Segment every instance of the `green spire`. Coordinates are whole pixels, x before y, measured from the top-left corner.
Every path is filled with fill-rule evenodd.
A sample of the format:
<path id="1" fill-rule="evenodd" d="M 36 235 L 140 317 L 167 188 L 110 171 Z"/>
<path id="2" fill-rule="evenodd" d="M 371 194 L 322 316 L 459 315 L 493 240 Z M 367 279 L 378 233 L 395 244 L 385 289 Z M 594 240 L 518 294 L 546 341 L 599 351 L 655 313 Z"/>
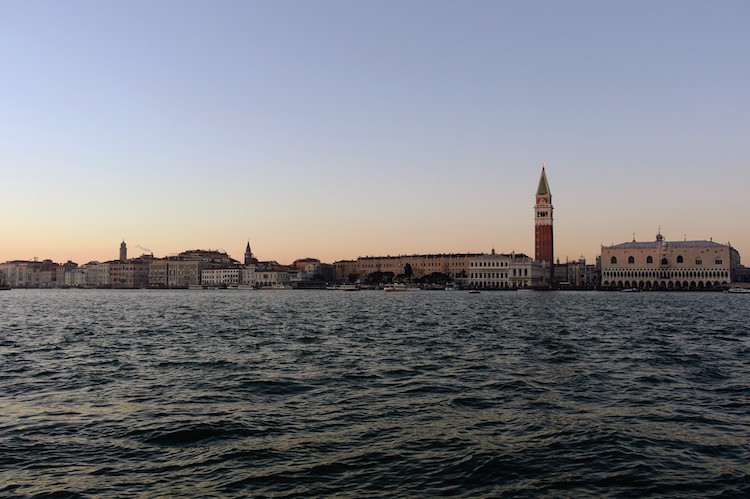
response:
<path id="1" fill-rule="evenodd" d="M 541 177 L 540 179 L 537 191 L 537 195 L 547 195 L 551 194 L 548 184 L 545 171 L 545 166 L 543 162 Z"/>

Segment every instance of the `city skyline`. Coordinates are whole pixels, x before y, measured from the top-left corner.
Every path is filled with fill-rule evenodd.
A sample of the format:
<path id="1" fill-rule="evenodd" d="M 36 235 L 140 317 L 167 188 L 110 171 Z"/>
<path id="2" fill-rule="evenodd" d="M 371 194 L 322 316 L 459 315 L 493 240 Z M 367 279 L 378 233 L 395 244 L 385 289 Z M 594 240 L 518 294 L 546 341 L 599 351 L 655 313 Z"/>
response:
<path id="1" fill-rule="evenodd" d="M 249 3 L 159 2 L 120 5 L 75 1 L 63 4 L 5 3 L 0 7 L 3 74 L 0 78 L 2 164 L 0 261 L 49 258 L 57 262 L 117 259 L 117 246 L 124 238 L 133 257 L 140 247 L 160 257 L 193 248 L 220 249 L 239 260 L 248 239 L 258 258 L 286 263 L 309 256 L 328 262 L 370 255 L 501 251 L 534 254 L 534 196 L 542 162 L 546 164 L 554 205 L 555 258 L 594 260 L 602 245 L 653 240 L 659 228 L 667 240 L 702 239 L 731 244 L 742 255 L 750 254 L 750 224 L 745 214 L 744 187 L 750 185 L 748 63 L 743 53 L 750 40 L 742 23 L 750 13 L 747 3 L 648 2 L 608 5 L 592 2 L 478 2 L 468 5 L 449 2 L 372 3 L 320 2 Z"/>

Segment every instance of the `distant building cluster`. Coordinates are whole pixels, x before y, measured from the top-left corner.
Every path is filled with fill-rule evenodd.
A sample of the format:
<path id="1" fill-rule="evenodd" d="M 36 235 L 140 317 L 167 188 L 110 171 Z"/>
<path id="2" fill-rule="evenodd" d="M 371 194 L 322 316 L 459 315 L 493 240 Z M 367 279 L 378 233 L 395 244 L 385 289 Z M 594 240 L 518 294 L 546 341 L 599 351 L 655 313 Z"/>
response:
<path id="1" fill-rule="evenodd" d="M 282 265 L 275 261 L 259 261 L 252 252 L 248 241 L 243 262 L 232 259 L 226 252 L 211 250 L 191 250 L 163 258 L 155 258 L 151 253 L 128 259 L 125 240 L 120 244 L 119 259 L 105 262 L 90 262 L 80 266 L 73 262 L 60 264 L 50 261 L 11 261 L 0 264 L 0 286 L 19 288 L 52 288 L 59 287 L 139 289 L 144 288 L 264 288 L 275 289 L 324 287 L 333 283 L 342 283 L 378 286 L 395 281 L 408 282 L 426 287 L 439 288 L 449 282 L 461 288 L 490 290 L 549 289 L 707 290 L 725 288 L 737 282 L 750 282 L 750 271 L 741 265 L 739 253 L 731 246 L 708 241 L 665 241 L 660 231 L 654 242 L 631 242 L 601 247 L 601 253 L 595 263 L 587 263 L 583 257 L 576 261 L 554 262 L 553 227 L 553 209 L 549 186 L 543 164 L 534 204 L 535 258 L 519 253 L 464 253 L 361 257 L 327 264 L 313 258 L 300 259 L 289 265 Z"/>
<path id="2" fill-rule="evenodd" d="M 228 287 L 270 287 L 297 284 L 332 276 L 332 266 L 323 264 L 317 259 L 301 259 L 288 266 L 281 265 L 274 261 L 260 262 L 254 257 L 248 242 L 243 263 L 233 259 L 225 252 L 210 250 L 191 250 L 164 258 L 156 258 L 152 255 L 143 255 L 137 258 L 127 259 L 127 244 L 123 241 L 120 247 L 120 259 L 104 262 L 91 262 L 81 265 L 71 262 L 58 264 L 48 260 L 40 261 L 13 261 L 0 264 L 0 277 L 5 285 L 21 288 L 42 288 L 65 287 L 129 289 L 152 288 Z"/>

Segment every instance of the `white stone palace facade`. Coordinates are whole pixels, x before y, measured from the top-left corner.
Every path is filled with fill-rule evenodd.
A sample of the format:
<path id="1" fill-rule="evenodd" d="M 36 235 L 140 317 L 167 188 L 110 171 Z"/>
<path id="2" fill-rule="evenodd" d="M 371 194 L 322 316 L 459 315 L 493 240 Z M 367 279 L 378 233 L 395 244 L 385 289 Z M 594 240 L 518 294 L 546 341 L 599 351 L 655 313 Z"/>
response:
<path id="1" fill-rule="evenodd" d="M 480 289 L 509 289 L 536 288 L 542 286 L 548 273 L 548 262 L 539 262 L 524 254 L 496 254 L 493 249 L 492 253 L 469 257 L 469 266 L 466 279 L 458 279 L 461 285 L 465 287 Z"/>
<path id="2" fill-rule="evenodd" d="M 728 244 L 721 244 L 710 241 L 666 241 L 660 233 L 654 242 L 638 242 L 634 241 L 611 246 L 601 246 L 601 284 L 604 289 L 622 289 L 626 288 L 676 290 L 680 289 L 687 290 L 713 289 L 732 284 L 733 276 L 740 268 L 740 257 L 738 252 Z"/>

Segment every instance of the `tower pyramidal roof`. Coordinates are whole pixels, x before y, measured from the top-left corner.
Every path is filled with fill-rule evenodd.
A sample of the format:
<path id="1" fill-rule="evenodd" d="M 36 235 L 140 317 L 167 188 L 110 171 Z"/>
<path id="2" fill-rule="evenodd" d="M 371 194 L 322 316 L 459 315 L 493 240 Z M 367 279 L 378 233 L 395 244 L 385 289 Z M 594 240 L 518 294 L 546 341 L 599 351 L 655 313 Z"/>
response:
<path id="1" fill-rule="evenodd" d="M 545 166 L 543 162 L 541 176 L 539 182 L 537 191 L 536 195 L 550 195 L 551 193 L 549 188 L 547 179 L 545 171 Z"/>

